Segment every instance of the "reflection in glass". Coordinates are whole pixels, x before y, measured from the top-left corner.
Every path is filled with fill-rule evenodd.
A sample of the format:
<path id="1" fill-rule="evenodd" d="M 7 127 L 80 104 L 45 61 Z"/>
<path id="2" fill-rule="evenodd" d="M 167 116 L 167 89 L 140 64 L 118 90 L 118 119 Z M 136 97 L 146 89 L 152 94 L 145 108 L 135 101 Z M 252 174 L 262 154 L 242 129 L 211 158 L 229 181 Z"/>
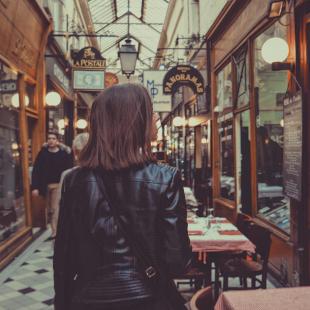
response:
<path id="1" fill-rule="evenodd" d="M 233 116 L 231 112 L 218 118 L 219 142 L 220 169 L 220 193 L 221 197 L 231 200 L 234 200 L 235 196 L 235 188 L 234 165 L 234 159 L 233 136 Z"/>
<path id="2" fill-rule="evenodd" d="M 242 213 L 251 214 L 251 152 L 250 154 L 251 147 L 250 124 L 250 113 L 248 109 L 236 116 L 236 170 L 237 180 L 236 178 L 237 186 L 237 207 Z"/>
<path id="3" fill-rule="evenodd" d="M 217 78 L 217 104 L 219 111 L 223 111 L 226 108 L 230 108 L 233 106 L 232 99 L 232 67 L 230 62 L 225 68 L 218 73 Z"/>
<path id="4" fill-rule="evenodd" d="M 248 70 L 249 64 L 247 52 L 247 49 L 242 49 L 238 54 L 233 57 L 234 62 L 236 71 L 236 85 L 237 91 L 236 89 L 237 98 L 236 103 L 237 101 L 237 107 L 240 107 L 245 106 L 249 104 L 249 90 L 248 86 L 249 82 L 249 77 Z"/>
<path id="5" fill-rule="evenodd" d="M 18 111 L 11 106 L 11 96 L 16 93 L 17 77 L 8 67 L 0 63 L 0 72 L 1 86 L 0 97 L 0 243 L 7 240 L 17 232 L 21 228 L 25 226 L 25 209 L 23 195 L 23 183 L 21 161 L 21 154 L 19 136 L 19 124 Z"/>
<path id="6" fill-rule="evenodd" d="M 255 39 L 255 86 L 256 112 L 257 168 L 258 192 L 258 213 L 272 223 L 288 233 L 290 232 L 289 199 L 284 195 L 283 188 L 283 120 L 283 98 L 286 92 L 288 83 L 287 73 L 279 71 L 275 72 L 271 70 L 271 65 L 264 60 L 261 53 L 261 48 L 265 41 L 272 37 L 280 37 L 286 40 L 287 34 L 287 28 L 277 23 L 276 23 Z"/>

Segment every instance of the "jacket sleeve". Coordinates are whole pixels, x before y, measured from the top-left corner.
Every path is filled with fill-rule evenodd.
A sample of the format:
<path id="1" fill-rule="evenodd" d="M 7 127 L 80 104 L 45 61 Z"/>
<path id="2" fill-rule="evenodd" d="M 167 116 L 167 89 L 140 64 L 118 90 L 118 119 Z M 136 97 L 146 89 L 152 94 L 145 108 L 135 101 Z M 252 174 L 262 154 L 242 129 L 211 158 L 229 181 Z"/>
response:
<path id="1" fill-rule="evenodd" d="M 37 189 L 41 189 L 39 188 L 43 185 L 41 184 L 40 183 L 40 171 L 42 174 L 42 156 L 43 158 L 42 149 L 38 154 L 35 160 L 33 167 L 32 173 L 31 188 L 32 190 Z"/>
<path id="2" fill-rule="evenodd" d="M 186 269 L 189 265 L 192 257 L 190 242 L 187 229 L 187 219 L 185 199 L 181 177 L 179 171 L 176 171 L 173 176 L 171 181 L 167 188 L 164 197 L 164 206 L 161 231 L 162 235 L 162 240 L 163 252 L 162 263 L 166 266 L 164 266 L 168 273 L 171 277 L 179 275 L 185 272 Z"/>
<path id="3" fill-rule="evenodd" d="M 54 251 L 53 265 L 54 269 L 54 281 L 55 297 L 54 302 L 56 310 L 63 310 L 70 309 L 70 304 L 73 292 L 74 280 L 76 273 L 76 268 L 74 262 L 74 241 L 72 231 L 73 230 L 72 223 L 72 219 L 70 199 L 70 195 L 66 188 L 66 177 L 62 186 L 59 216 Z"/>

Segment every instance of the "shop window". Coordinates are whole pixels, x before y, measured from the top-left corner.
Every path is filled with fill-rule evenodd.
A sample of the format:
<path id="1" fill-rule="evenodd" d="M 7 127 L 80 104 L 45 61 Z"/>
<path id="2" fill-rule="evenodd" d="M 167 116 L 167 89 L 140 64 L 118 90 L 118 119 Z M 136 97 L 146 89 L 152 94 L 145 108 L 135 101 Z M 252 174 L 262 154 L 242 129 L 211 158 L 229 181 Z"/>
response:
<path id="1" fill-rule="evenodd" d="M 17 91 L 17 77 L 15 73 L 11 71 L 8 67 L 0 63 L 0 244 L 14 235 L 23 227 L 25 227 L 25 209 L 23 193 L 23 181 L 21 159 L 21 153 L 19 137 L 19 114 L 18 109 L 19 99 L 17 102 L 16 108 L 12 110 L 12 98 Z"/>
<path id="2" fill-rule="evenodd" d="M 25 103 L 27 104 L 27 107 L 31 108 L 35 108 L 35 85 L 33 85 L 26 83 L 26 99 Z"/>
<path id="3" fill-rule="evenodd" d="M 257 169 L 258 191 L 258 214 L 286 232 L 290 232 L 289 200 L 285 195 L 283 191 L 283 136 L 284 132 L 283 113 L 283 98 L 287 90 L 288 82 L 287 73 L 282 71 L 273 72 L 270 64 L 266 62 L 262 56 L 262 46 L 269 38 L 278 37 L 287 40 L 287 28 L 278 23 L 276 23 L 256 38 L 254 43 L 255 49 L 255 99 L 256 111 Z"/>
<path id="4" fill-rule="evenodd" d="M 233 104 L 232 99 L 232 67 L 230 62 L 226 67 L 217 74 L 217 112 L 221 112 L 227 108 L 232 108 Z"/>
<path id="5" fill-rule="evenodd" d="M 220 189 L 220 193 L 221 197 L 231 200 L 235 200 L 235 187 L 234 164 L 234 158 L 233 135 L 233 113 L 229 113 L 218 117 L 219 146 L 219 161 Z"/>
<path id="6" fill-rule="evenodd" d="M 188 127 L 186 130 L 186 143 L 185 164 L 185 178 L 187 186 L 192 187 L 194 178 L 195 166 L 195 132 L 193 127 Z"/>
<path id="7" fill-rule="evenodd" d="M 238 108 L 249 105 L 249 79 L 248 68 L 249 66 L 247 49 L 242 49 L 238 54 L 233 57 L 234 65 L 235 65 L 236 79 L 236 107 Z"/>
<path id="8" fill-rule="evenodd" d="M 237 206 L 239 211 L 246 214 L 251 214 L 251 207 L 252 209 L 251 200 L 251 151 L 250 120 L 250 110 L 243 111 L 245 112 L 237 114 L 235 124 L 236 132 L 235 136 L 236 146 L 236 168 Z"/>
<path id="9" fill-rule="evenodd" d="M 195 161 L 195 194 L 198 200 L 204 204 L 204 205 L 208 206 L 210 202 L 211 184 L 212 177 L 211 160 L 210 153 L 211 155 L 211 146 L 210 142 L 211 134 L 210 135 L 211 127 L 210 120 L 209 122 L 195 128 L 196 152 Z"/>

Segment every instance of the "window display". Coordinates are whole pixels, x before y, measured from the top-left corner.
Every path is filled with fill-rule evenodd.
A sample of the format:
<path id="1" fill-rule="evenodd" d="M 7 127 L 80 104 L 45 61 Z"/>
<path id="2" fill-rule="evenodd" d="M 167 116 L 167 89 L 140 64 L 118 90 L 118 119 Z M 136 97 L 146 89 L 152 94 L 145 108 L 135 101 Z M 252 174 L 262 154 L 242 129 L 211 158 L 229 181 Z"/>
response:
<path id="1" fill-rule="evenodd" d="M 220 193 L 221 197 L 231 200 L 235 200 L 235 187 L 234 164 L 234 156 L 233 133 L 233 113 L 229 113 L 218 117 L 219 144 L 220 164 Z"/>
<path id="2" fill-rule="evenodd" d="M 225 68 L 218 73 L 217 78 L 217 102 L 218 112 L 220 112 L 227 108 L 232 108 L 233 104 L 232 97 L 232 67 L 230 62 Z"/>
<path id="3" fill-rule="evenodd" d="M 282 71 L 272 71 L 271 64 L 264 60 L 262 53 L 262 45 L 269 39 L 275 37 L 286 39 L 287 35 L 287 28 L 279 23 L 276 23 L 255 39 L 255 87 L 256 111 L 256 131 L 257 165 L 258 197 L 258 214 L 288 233 L 290 232 L 289 213 L 289 199 L 284 195 L 283 188 L 283 128 L 284 124 L 283 119 L 283 98 L 287 90 L 288 84 L 288 80 L 287 73 Z"/>
<path id="4" fill-rule="evenodd" d="M 16 89 L 9 89 L 4 86 L 10 81 L 13 84 L 17 84 L 17 75 L 11 71 L 5 65 L 1 64 L 0 87 L 0 243 L 8 239 L 13 235 L 21 228 L 25 226 L 25 210 L 23 192 L 23 184 L 20 147 L 19 134 L 18 104 L 14 110 L 11 104 L 12 98 L 16 92 Z"/>

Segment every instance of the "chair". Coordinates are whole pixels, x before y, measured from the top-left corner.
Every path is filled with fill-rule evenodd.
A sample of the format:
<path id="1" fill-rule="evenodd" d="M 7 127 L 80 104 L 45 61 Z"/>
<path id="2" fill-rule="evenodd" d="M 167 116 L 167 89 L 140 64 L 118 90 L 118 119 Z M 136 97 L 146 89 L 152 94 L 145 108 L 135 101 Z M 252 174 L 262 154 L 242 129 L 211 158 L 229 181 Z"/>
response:
<path id="1" fill-rule="evenodd" d="M 253 223 L 252 219 L 249 215 L 242 213 L 238 213 L 237 216 L 236 225 L 239 231 L 245 235 L 246 237 L 248 233 L 248 228 L 251 223 Z"/>
<path id="2" fill-rule="evenodd" d="M 267 268 L 271 243 L 271 235 L 269 231 L 265 228 L 254 223 L 251 223 L 248 228 L 248 238 L 254 243 L 256 247 L 256 251 L 251 260 L 247 257 L 248 258 L 242 258 L 238 257 L 229 259 L 219 265 L 220 273 L 223 277 L 223 290 L 228 290 L 228 279 L 231 277 L 241 277 L 243 280 L 243 289 L 247 289 L 247 279 L 249 278 L 252 280 L 251 285 L 251 289 L 260 288 L 266 288 L 267 272 Z M 261 275 L 262 276 L 261 280 L 256 277 Z M 256 286 L 257 281 L 261 285 Z M 241 289 L 239 288 L 230 288 L 233 289 Z"/>
<path id="3" fill-rule="evenodd" d="M 210 286 L 208 286 L 196 292 L 192 297 L 190 301 L 190 310 L 213 310 L 214 305 L 212 287 Z"/>
<path id="4" fill-rule="evenodd" d="M 206 268 L 205 264 L 204 264 L 198 260 L 198 255 L 197 253 L 193 253 L 192 263 L 189 269 L 183 274 L 173 279 L 177 281 L 176 282 L 177 288 L 178 288 L 180 284 L 187 284 L 187 282 L 190 286 L 194 285 L 196 290 L 200 289 L 201 287 L 205 285 L 206 279 Z M 190 280 L 186 282 L 181 280 Z"/>

